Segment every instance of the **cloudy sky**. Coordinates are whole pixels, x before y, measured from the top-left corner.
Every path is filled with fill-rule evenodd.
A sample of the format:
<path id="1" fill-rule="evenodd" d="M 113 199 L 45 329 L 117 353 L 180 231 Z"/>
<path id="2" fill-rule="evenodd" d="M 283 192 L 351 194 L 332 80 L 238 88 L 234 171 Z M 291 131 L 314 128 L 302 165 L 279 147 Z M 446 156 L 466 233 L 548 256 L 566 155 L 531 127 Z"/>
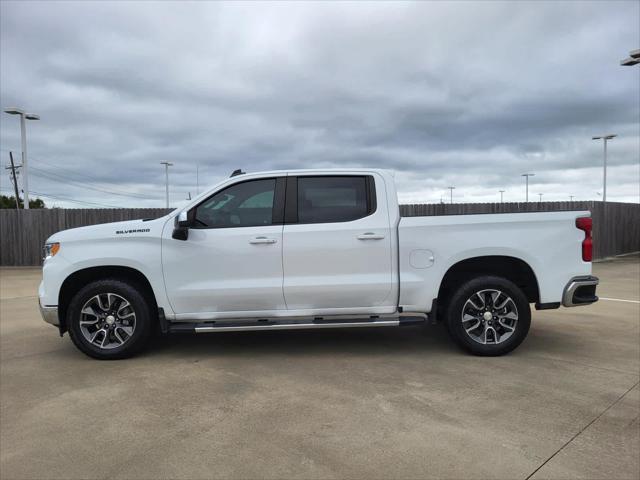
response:
<path id="1" fill-rule="evenodd" d="M 640 2 L 392 2 L 352 3 L 58 2 L 1 2 L 0 91 L 2 108 L 16 105 L 41 115 L 41 122 L 28 122 L 30 190 L 46 195 L 49 206 L 164 206 L 164 172 L 160 161 L 171 161 L 171 205 L 196 192 L 196 164 L 201 189 L 224 178 L 235 168 L 250 170 L 368 166 L 395 169 L 401 201 L 438 202 L 455 185 L 455 201 L 496 201 L 505 189 L 505 201 L 524 201 L 523 172 L 534 172 L 530 194 L 544 193 L 544 200 L 597 199 L 602 191 L 602 145 L 590 136 L 611 132 L 620 135 L 609 144 L 608 199 L 638 202 L 640 171 L 640 68 L 618 66 L 631 49 L 640 48 Z M 18 117 L 1 114 L 1 164 L 8 164 L 8 151 L 20 152 Z M 0 186 L 5 194 L 13 187 L 4 168 Z"/>

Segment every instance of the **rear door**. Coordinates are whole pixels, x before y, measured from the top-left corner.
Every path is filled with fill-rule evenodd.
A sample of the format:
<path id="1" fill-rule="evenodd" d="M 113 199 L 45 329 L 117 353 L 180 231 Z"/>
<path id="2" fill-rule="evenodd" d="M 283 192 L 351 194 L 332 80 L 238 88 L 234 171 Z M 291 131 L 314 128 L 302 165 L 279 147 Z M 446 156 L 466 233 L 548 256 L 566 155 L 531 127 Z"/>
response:
<path id="1" fill-rule="evenodd" d="M 285 223 L 283 234 L 283 251 L 284 295 L 288 310 L 321 310 L 325 313 L 341 313 L 338 309 L 347 309 L 359 312 L 378 312 L 381 306 L 395 306 L 396 298 L 391 298 L 392 284 L 391 232 L 386 202 L 386 195 L 380 194 L 381 203 L 377 201 L 376 191 L 385 192 L 383 179 L 377 175 L 324 175 L 288 176 L 287 181 Z"/>

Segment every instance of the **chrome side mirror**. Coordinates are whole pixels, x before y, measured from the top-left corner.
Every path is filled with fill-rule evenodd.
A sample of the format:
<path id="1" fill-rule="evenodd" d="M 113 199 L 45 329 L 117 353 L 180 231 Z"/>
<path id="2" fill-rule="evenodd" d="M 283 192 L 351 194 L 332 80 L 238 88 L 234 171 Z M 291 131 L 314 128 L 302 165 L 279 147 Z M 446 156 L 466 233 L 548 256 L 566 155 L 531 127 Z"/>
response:
<path id="1" fill-rule="evenodd" d="M 178 214 L 177 221 L 177 226 L 182 227 L 188 227 L 189 225 L 188 212 L 186 211 L 182 211 Z"/>

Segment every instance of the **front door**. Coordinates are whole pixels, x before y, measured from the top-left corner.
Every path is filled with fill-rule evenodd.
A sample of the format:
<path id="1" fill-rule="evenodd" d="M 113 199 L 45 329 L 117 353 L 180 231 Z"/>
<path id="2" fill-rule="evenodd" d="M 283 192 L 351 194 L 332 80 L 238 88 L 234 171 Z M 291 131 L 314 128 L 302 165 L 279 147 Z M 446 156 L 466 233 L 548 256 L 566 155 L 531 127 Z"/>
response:
<path id="1" fill-rule="evenodd" d="M 283 238 L 284 296 L 289 310 L 317 311 L 322 310 L 326 313 L 379 313 L 381 307 L 391 307 L 391 311 L 395 310 L 396 299 L 392 297 L 392 267 L 391 236 L 395 233 L 390 227 L 386 201 L 376 203 L 376 190 L 384 191 L 383 180 L 372 175 L 290 176 L 287 181 L 286 214 Z"/>
<path id="2" fill-rule="evenodd" d="M 238 182 L 223 189 L 202 202 L 195 208 L 193 224 L 186 241 L 171 239 L 172 225 L 168 225 L 163 235 L 162 260 L 167 293 L 171 306 L 178 317 L 200 319 L 226 317 L 242 317 L 261 316 L 273 311 L 286 309 L 282 286 L 283 277 L 282 260 L 282 200 L 284 196 L 284 178 L 263 178 Z"/>

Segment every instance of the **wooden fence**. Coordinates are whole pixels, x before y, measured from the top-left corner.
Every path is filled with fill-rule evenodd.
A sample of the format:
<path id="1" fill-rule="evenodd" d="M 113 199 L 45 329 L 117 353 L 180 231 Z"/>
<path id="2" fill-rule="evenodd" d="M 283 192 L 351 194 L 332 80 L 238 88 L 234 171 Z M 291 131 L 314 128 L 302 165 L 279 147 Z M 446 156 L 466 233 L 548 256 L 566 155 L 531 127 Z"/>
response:
<path id="1" fill-rule="evenodd" d="M 47 238 L 56 232 L 67 229 L 96 224 L 146 218 L 157 218 L 168 213 L 171 209 L 155 208 L 149 209 L 36 209 L 24 210 L 0 209 L 0 266 L 21 266 L 40 265 L 42 261 L 41 254 L 43 245 Z"/>
<path id="2" fill-rule="evenodd" d="M 531 202 L 527 203 L 476 203 L 454 204 L 420 204 L 400 205 L 402 216 L 421 216 L 544 211 L 579 210 L 590 210 L 594 221 L 594 258 L 601 258 L 640 250 L 640 204 L 619 203 L 609 202 L 604 206 L 602 202 Z M 155 218 L 165 215 L 171 209 L 43 209 L 23 211 L 0 209 L 0 266 L 18 266 L 41 265 L 41 246 L 49 236 L 58 231 L 76 227 L 111 222 L 144 218 Z"/>
<path id="3" fill-rule="evenodd" d="M 594 258 L 599 259 L 640 250 L 640 204 L 608 202 L 585 201 L 581 202 L 477 203 L 445 204 L 413 204 L 400 206 L 402 216 L 424 216 L 492 213 L 504 213 L 589 210 L 593 217 Z"/>

